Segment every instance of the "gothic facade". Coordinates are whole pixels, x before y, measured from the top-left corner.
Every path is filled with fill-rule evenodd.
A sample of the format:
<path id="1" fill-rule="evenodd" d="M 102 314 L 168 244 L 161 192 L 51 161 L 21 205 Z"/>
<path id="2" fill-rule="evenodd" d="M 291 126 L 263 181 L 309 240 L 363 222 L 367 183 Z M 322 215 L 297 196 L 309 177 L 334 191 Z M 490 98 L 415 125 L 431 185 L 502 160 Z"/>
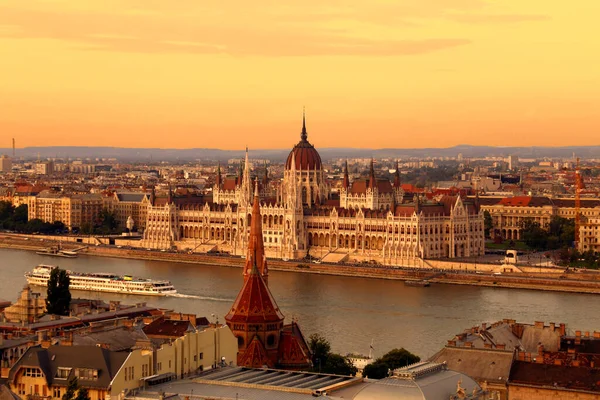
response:
<path id="1" fill-rule="evenodd" d="M 319 154 L 309 140 L 304 119 L 300 142 L 294 146 L 285 163 L 283 181 L 272 183 L 266 174 L 261 181 L 257 179 L 265 254 L 269 257 L 284 259 L 298 259 L 309 255 L 328 261 L 373 261 L 390 265 L 418 265 L 423 258 L 450 258 L 482 255 L 484 251 L 484 218 L 476 199 L 470 201 L 457 196 L 446 196 L 432 200 L 416 197 L 407 203 L 400 182 L 398 169 L 393 181 L 376 178 L 372 163 L 368 179 L 357 179 L 350 183 L 346 166 L 339 196 L 334 197 L 325 176 L 325 171 Z M 252 181 L 246 150 L 246 159 L 236 177 L 222 177 L 219 167 L 212 192 L 212 199 L 200 198 L 152 197 L 148 207 L 146 227 L 142 244 L 145 247 L 167 249 L 175 247 L 201 252 L 215 250 L 243 256 L 248 244 L 252 211 Z"/>

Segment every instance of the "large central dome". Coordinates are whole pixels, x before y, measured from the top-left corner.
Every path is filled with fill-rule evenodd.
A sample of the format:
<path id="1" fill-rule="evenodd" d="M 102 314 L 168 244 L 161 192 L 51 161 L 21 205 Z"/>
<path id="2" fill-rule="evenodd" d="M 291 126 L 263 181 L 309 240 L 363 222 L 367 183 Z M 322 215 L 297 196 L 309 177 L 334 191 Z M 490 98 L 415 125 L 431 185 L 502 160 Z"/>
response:
<path id="1" fill-rule="evenodd" d="M 321 159 L 319 154 L 312 144 L 309 143 L 307 139 L 307 134 L 305 121 L 305 117 L 303 114 L 303 124 L 300 143 L 296 144 L 288 156 L 285 166 L 285 170 L 290 170 L 292 166 L 292 159 L 295 159 L 295 166 L 296 170 L 320 170 L 322 166 Z"/>

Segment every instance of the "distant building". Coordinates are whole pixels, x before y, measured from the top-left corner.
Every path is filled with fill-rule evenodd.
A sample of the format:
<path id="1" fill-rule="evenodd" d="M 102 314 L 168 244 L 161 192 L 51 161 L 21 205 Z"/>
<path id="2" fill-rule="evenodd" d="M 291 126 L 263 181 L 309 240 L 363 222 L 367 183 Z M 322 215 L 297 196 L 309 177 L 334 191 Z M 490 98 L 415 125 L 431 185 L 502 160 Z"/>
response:
<path id="1" fill-rule="evenodd" d="M 490 213 L 493 222 L 494 232 L 508 240 L 520 240 L 522 227 L 525 220 L 529 220 L 539 223 L 542 228 L 546 228 L 554 216 L 570 219 L 575 219 L 576 210 L 574 198 L 553 198 L 538 196 L 490 197 L 483 197 L 479 199 L 482 210 Z M 588 228 L 594 228 L 594 221 L 600 219 L 600 200 L 585 198 L 581 200 L 581 214 L 585 220 L 589 219 L 591 224 Z M 582 228 L 586 239 L 579 242 L 582 249 L 588 249 L 594 247 L 596 242 L 587 239 L 594 240 L 596 236 L 593 230 Z"/>
<path id="2" fill-rule="evenodd" d="M 34 293 L 28 285 L 26 285 L 17 300 L 14 304 L 4 309 L 3 314 L 5 319 L 10 322 L 27 323 L 32 323 L 35 321 L 46 312 L 45 300 L 41 298 L 39 293 Z"/>
<path id="3" fill-rule="evenodd" d="M 310 255 L 317 258 L 329 257 L 336 260 L 371 261 L 393 265 L 420 265 L 423 258 L 450 258 L 481 255 L 484 251 L 483 214 L 476 203 L 460 196 L 447 196 L 435 202 L 417 196 L 406 200 L 398 171 L 393 182 L 376 178 L 372 165 L 367 179 L 360 179 L 350 182 L 346 168 L 339 198 L 332 194 L 319 153 L 309 141 L 304 121 L 300 139 L 291 151 L 285 163 L 283 181 L 271 182 L 268 176 L 258 177 L 265 252 L 268 257 L 296 259 Z M 244 254 L 249 238 L 249 227 L 252 214 L 252 179 L 250 175 L 249 158 L 246 153 L 246 160 L 235 177 L 223 177 L 219 168 L 212 192 L 212 199 L 198 196 L 175 196 L 172 192 L 166 197 L 151 197 L 144 236 L 140 246 L 163 249 L 177 248 L 202 252 L 217 250 L 237 255 Z"/>
<path id="4" fill-rule="evenodd" d="M 5 172 L 3 173 L 11 172 L 12 170 L 12 159 L 6 155 L 2 155 L 1 157 L 0 155 L 0 172 Z"/>
<path id="5" fill-rule="evenodd" d="M 144 230 L 146 226 L 148 207 L 150 203 L 150 194 L 143 192 L 115 192 L 114 194 L 105 200 L 105 208 L 114 213 L 115 217 L 118 222 L 121 229 L 125 229 L 127 226 L 127 221 L 130 216 L 134 222 L 134 230 Z"/>
<path id="6" fill-rule="evenodd" d="M 68 195 L 46 191 L 34 196 L 30 196 L 28 203 L 28 220 L 39 219 L 43 221 L 51 223 L 58 221 L 62 222 L 68 229 L 81 228 L 87 224 L 94 225 L 97 221 L 104 206 L 103 198 L 97 194 L 74 194 Z"/>
<path id="7" fill-rule="evenodd" d="M 35 164 L 35 173 L 39 175 L 49 175 L 53 173 L 54 171 L 54 162 L 52 161 L 46 161 L 42 162 L 39 162 Z"/>

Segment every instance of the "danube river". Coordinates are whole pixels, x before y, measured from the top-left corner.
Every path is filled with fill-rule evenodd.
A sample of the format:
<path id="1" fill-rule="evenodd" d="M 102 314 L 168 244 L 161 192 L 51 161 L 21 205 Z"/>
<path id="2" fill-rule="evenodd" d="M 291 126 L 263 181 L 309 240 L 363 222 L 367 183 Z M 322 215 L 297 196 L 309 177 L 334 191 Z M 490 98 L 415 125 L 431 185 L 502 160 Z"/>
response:
<path id="1" fill-rule="evenodd" d="M 537 320 L 548 322 L 566 322 L 569 329 L 600 330 L 596 318 L 600 304 L 600 298 L 592 295 L 435 284 L 428 288 L 406 287 L 403 282 L 370 279 L 270 271 L 269 286 L 287 321 L 293 318 L 297 319 L 306 336 L 317 331 L 331 341 L 334 351 L 343 353 L 354 352 L 368 353 L 369 345 L 373 339 L 375 355 L 380 355 L 395 347 L 404 347 L 422 357 L 429 357 L 443 346 L 453 335 L 482 322 L 491 322 L 506 318 L 532 323 Z M 213 314 L 222 321 L 242 285 L 241 268 L 213 267 L 199 265 L 84 256 L 75 259 L 57 258 L 37 255 L 30 251 L 0 249 L 0 298 L 14 302 L 20 290 L 26 283 L 24 273 L 40 263 L 56 265 L 75 271 L 88 272 L 109 272 L 149 278 L 171 280 L 181 297 L 154 297 L 78 292 L 73 292 L 73 298 L 82 297 L 121 301 L 128 304 L 144 301 L 151 305 L 204 316 L 214 321 Z"/>

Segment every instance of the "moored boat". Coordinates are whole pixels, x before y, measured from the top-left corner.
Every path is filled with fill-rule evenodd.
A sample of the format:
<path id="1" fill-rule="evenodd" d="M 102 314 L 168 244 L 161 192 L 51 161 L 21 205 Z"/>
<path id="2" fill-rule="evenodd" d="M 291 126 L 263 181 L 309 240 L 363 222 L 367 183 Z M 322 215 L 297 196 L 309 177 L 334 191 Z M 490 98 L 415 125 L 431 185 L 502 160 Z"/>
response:
<path id="1" fill-rule="evenodd" d="M 170 281 L 162 280 L 156 280 L 141 278 L 137 278 L 130 275 L 119 275 L 111 273 L 83 273 L 71 271 L 66 271 L 70 279 L 70 289 L 75 290 L 93 291 L 114 293 L 144 295 L 161 296 L 173 295 L 178 293 Z M 29 284 L 39 286 L 47 287 L 51 271 L 59 267 L 55 266 L 41 264 L 37 266 L 31 271 L 26 273 L 25 276 Z"/>
<path id="2" fill-rule="evenodd" d="M 48 248 L 37 251 L 36 250 L 36 254 L 41 255 L 69 258 L 76 258 L 78 253 L 69 251 L 61 250 L 60 248 L 56 248 L 52 247 L 54 248 Z"/>
<path id="3" fill-rule="evenodd" d="M 427 280 L 407 280 L 403 283 L 408 286 L 424 287 L 428 287 L 430 286 L 430 282 Z"/>

